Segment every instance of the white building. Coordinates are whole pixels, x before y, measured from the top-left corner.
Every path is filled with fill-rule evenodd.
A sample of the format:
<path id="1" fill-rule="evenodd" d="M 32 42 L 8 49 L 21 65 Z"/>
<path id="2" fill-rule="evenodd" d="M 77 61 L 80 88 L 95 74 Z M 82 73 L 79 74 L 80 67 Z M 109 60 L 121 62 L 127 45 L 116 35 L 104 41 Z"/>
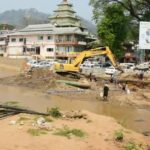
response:
<path id="1" fill-rule="evenodd" d="M 85 39 L 86 33 L 81 30 L 80 28 L 76 27 L 59 27 L 59 28 L 51 24 L 42 24 L 40 25 L 30 25 L 22 30 L 18 31 L 20 32 L 13 33 L 9 35 L 9 41 L 7 49 L 7 56 L 11 57 L 22 56 L 39 55 L 44 58 L 65 57 L 66 57 L 73 52 L 78 52 L 83 50 L 87 43 L 86 43 Z"/>
<path id="2" fill-rule="evenodd" d="M 65 58 L 70 57 L 72 56 L 74 52 L 79 52 L 85 49 L 88 41 L 89 42 L 90 42 L 96 39 L 92 37 L 85 27 L 81 24 L 80 19 L 75 15 L 75 11 L 72 8 L 72 4 L 70 4 L 67 0 L 63 0 L 58 6 L 58 7 L 54 12 L 54 14 L 50 17 L 50 23 L 48 24 L 30 25 L 23 29 L 17 32 L 8 35 L 9 41 L 6 47 L 6 51 L 5 56 L 12 57 L 25 57 L 34 55 L 38 55 L 42 57 L 43 58 Z"/>

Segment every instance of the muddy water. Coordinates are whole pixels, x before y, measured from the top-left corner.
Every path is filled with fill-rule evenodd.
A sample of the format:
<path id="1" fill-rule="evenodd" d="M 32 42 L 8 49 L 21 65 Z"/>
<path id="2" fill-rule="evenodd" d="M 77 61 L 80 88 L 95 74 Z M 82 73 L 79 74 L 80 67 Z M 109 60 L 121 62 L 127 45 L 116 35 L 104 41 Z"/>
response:
<path id="1" fill-rule="evenodd" d="M 0 68 L 1 72 L 0 70 L 0 78 L 12 76 L 17 74 L 16 73 L 15 71 L 10 71 L 6 69 L 2 68 L 4 69 Z"/>
<path id="2" fill-rule="evenodd" d="M 33 89 L 32 90 L 25 88 L 21 87 L 16 87 L 0 85 L 0 103 L 2 103 L 14 101 L 18 101 L 20 106 L 21 105 L 22 105 L 34 110 L 41 111 L 45 112 L 44 111 L 48 108 L 52 107 L 56 107 L 56 106 L 63 110 L 77 110 L 81 109 L 84 110 L 88 110 L 95 113 L 104 115 L 111 116 L 117 119 L 117 121 L 128 128 L 132 129 L 139 132 L 145 132 L 150 131 L 150 111 L 142 109 L 135 109 L 127 107 L 122 106 L 118 106 L 107 103 L 94 100 L 89 101 L 77 100 L 68 100 L 59 96 L 47 95 L 48 94 L 38 92 Z"/>

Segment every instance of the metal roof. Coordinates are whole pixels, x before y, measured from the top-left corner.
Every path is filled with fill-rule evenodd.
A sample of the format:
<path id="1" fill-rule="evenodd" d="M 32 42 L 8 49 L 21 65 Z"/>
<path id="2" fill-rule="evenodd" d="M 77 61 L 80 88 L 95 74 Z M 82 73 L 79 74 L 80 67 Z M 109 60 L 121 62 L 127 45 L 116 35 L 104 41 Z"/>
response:
<path id="1" fill-rule="evenodd" d="M 55 27 L 54 25 L 50 24 L 42 24 L 38 25 L 30 25 L 23 29 L 18 32 L 16 32 L 8 35 L 12 36 L 15 35 L 13 36 L 18 35 L 43 35 L 58 34 L 76 34 L 87 35 L 87 32 L 82 31 L 79 27 Z"/>

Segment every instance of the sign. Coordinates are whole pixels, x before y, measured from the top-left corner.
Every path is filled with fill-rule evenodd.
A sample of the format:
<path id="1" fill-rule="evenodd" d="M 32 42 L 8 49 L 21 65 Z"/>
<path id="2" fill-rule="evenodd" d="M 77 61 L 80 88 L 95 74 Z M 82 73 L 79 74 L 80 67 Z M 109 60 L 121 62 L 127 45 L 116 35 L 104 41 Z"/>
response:
<path id="1" fill-rule="evenodd" d="M 140 22 L 140 26 L 139 39 L 139 49 L 150 49 L 150 22 Z"/>

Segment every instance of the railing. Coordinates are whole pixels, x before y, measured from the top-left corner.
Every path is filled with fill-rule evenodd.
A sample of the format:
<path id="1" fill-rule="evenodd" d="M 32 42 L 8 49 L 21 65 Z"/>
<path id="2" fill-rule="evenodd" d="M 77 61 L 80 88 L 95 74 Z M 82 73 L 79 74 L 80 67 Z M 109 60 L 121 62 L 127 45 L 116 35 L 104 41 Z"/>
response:
<path id="1" fill-rule="evenodd" d="M 11 46 L 23 46 L 25 44 L 22 42 L 9 42 L 8 45 Z"/>
<path id="2" fill-rule="evenodd" d="M 65 45 L 69 44 L 73 45 L 77 45 L 78 43 L 78 41 L 74 40 L 66 40 L 60 39 L 56 39 L 55 42 L 55 44 L 60 44 Z"/>
<path id="3" fill-rule="evenodd" d="M 56 57 L 76 57 L 79 53 L 80 52 L 55 52 Z"/>

